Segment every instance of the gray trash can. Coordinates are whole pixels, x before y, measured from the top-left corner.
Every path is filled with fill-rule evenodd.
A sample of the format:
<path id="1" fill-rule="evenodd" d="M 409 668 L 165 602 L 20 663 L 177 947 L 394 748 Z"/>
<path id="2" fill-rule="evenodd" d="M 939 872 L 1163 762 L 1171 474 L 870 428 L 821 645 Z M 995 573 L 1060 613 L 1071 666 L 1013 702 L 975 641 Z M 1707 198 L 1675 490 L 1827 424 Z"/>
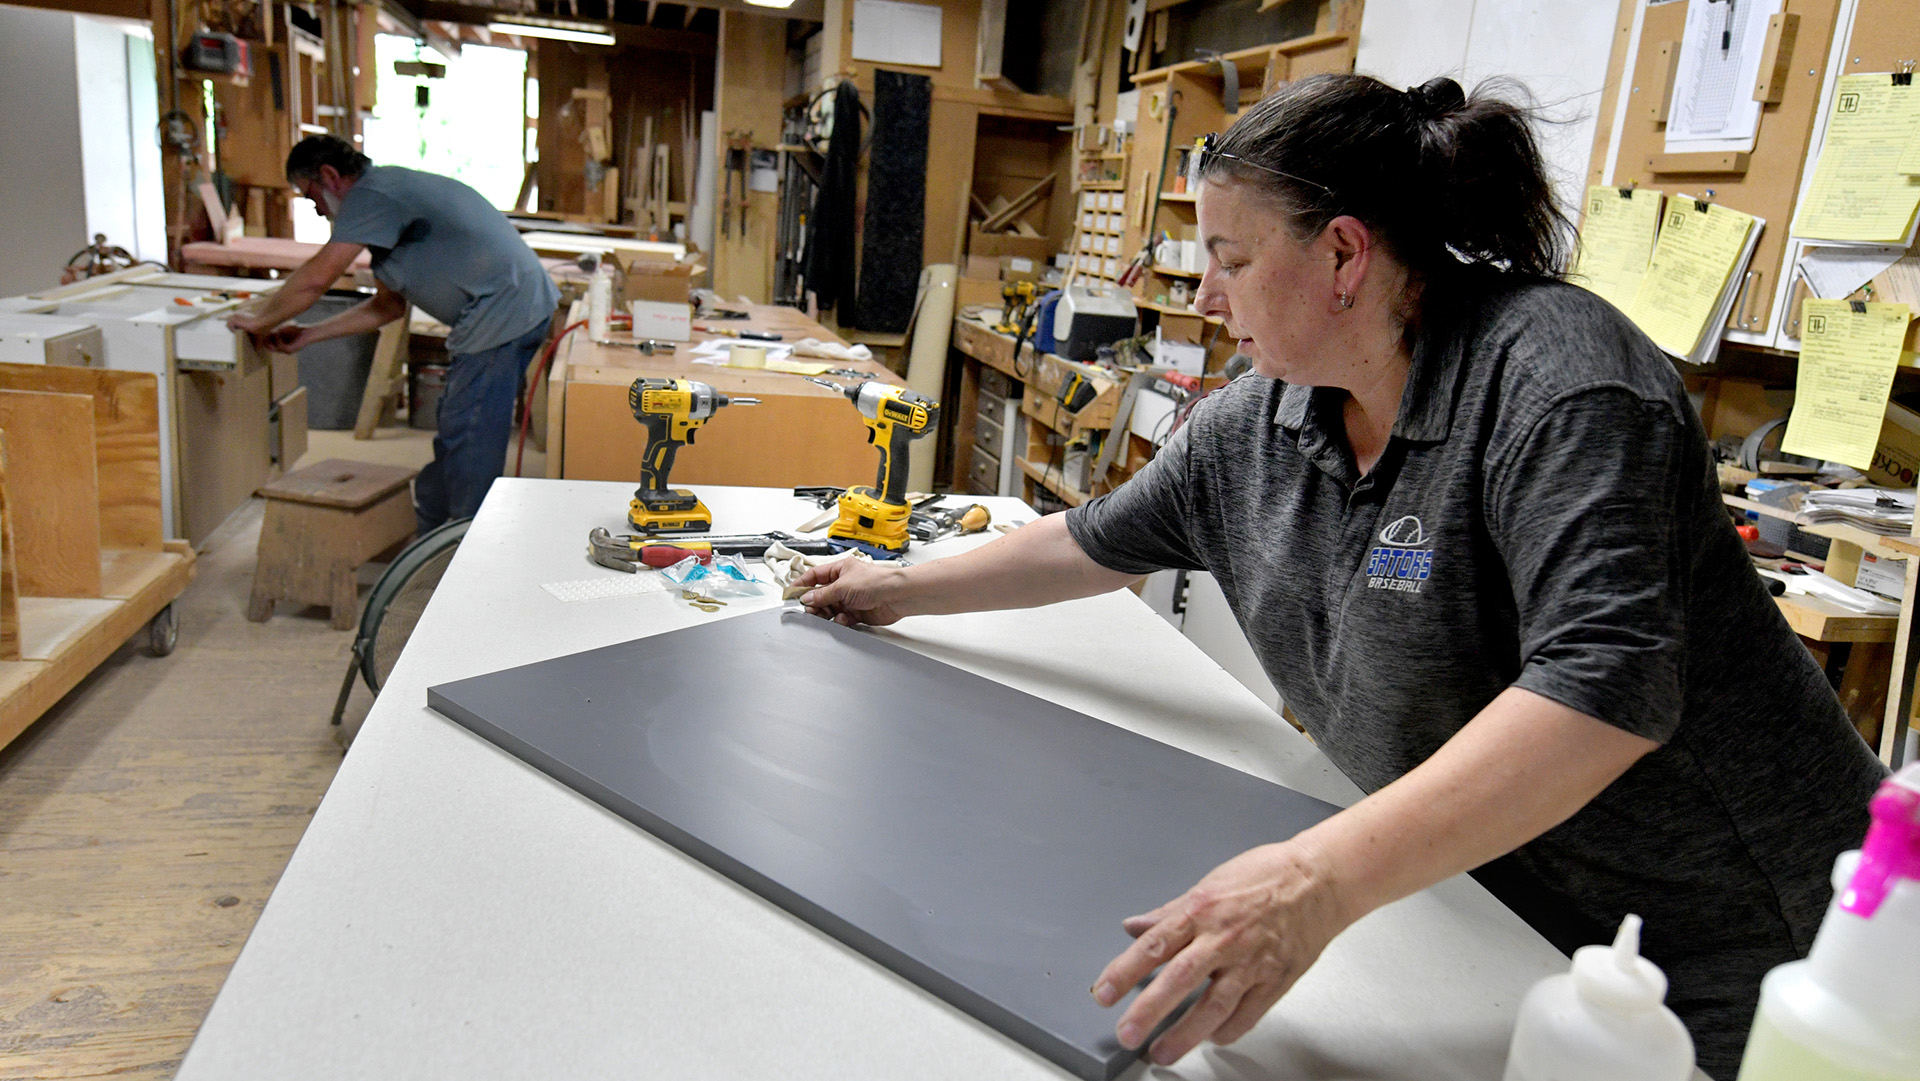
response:
<path id="1" fill-rule="evenodd" d="M 300 350 L 297 355 L 299 383 L 307 389 L 308 428 L 322 430 L 346 430 L 354 427 L 369 376 L 379 337 L 377 330 L 318 343 Z M 345 311 L 367 299 L 357 293 L 329 292 L 294 321 L 301 326 L 312 325 Z"/>
<path id="2" fill-rule="evenodd" d="M 410 394 L 409 423 L 413 429 L 436 430 L 439 404 L 445 392 L 448 372 L 448 366 L 444 364 L 423 364 L 412 367 L 410 374 Z"/>

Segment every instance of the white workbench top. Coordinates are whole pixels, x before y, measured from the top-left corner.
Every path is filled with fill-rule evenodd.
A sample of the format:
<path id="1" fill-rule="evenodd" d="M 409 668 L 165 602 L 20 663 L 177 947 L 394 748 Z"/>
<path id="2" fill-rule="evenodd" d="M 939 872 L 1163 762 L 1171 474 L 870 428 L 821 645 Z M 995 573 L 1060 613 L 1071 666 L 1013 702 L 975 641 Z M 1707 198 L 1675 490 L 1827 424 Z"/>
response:
<path id="1" fill-rule="evenodd" d="M 1063 1071 L 425 707 L 427 686 L 712 620 L 666 592 L 562 604 L 540 584 L 615 574 L 587 562 L 584 535 L 594 524 L 621 530 L 630 484 L 506 479 L 497 482 L 247 942 L 178 1074 L 179 1081 L 510 1078 L 1063 1079 Z M 1234 1046 L 1197 1050 L 1172 1069 L 1133 1068 L 1128 1077 L 1493 1079 L 1499 1075 L 1519 999 L 1531 983 L 1568 962 L 1475 883 L 1462 876 L 1373 914 L 1346 932 L 1254 1032 Z M 879 633 L 920 652 L 1245 771 L 1343 805 L 1359 795 L 1322 754 L 1135 597 L 1125 592 L 1042 609 L 908 620 Z M 721 533 L 793 528 L 817 509 L 782 490 L 699 488 Z M 988 499 L 997 522 L 1034 517 L 1018 500 Z M 922 559 L 985 542 L 970 537 L 915 549 Z"/>

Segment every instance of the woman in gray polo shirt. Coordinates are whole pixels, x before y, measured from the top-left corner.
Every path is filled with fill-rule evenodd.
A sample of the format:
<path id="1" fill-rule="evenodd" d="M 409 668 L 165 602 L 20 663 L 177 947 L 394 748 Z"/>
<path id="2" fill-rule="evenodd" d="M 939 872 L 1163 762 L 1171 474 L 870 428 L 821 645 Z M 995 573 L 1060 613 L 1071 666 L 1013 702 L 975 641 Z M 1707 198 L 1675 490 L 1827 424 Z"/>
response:
<path id="1" fill-rule="evenodd" d="M 1806 954 L 1828 898 L 1831 860 L 1863 836 L 1866 804 L 1884 771 L 1849 725 L 1824 677 L 1767 596 L 1722 506 L 1705 434 L 1669 359 L 1606 301 L 1559 281 L 1572 231 L 1552 199 L 1525 111 L 1442 78 L 1405 93 L 1363 76 L 1324 76 L 1293 83 L 1255 106 L 1203 154 L 1198 218 L 1210 258 L 1195 306 L 1223 318 L 1255 372 L 1210 395 L 1151 464 L 1115 492 L 962 556 L 907 569 L 838 563 L 810 572 L 808 608 L 846 623 L 887 623 L 906 615 L 1035 605 L 1112 590 L 1160 567 L 1211 571 L 1278 689 L 1321 749 L 1370 795 L 1314 829 L 1229 860 L 1183 896 L 1126 923 L 1137 942 L 1097 978 L 1094 997 L 1110 1005 L 1161 964 L 1166 966 L 1117 1022 L 1120 1042 L 1133 1047 L 1194 990 L 1206 991 L 1150 1051 L 1169 1063 L 1206 1038 L 1225 1043 L 1244 1035 L 1341 930 L 1372 909 L 1468 870 L 1563 950 L 1605 940 L 1628 911 L 1645 916 L 1644 951 L 1670 975 L 1669 1002 L 1690 1027 L 1703 1069 L 1732 1078 L 1765 970 Z"/>

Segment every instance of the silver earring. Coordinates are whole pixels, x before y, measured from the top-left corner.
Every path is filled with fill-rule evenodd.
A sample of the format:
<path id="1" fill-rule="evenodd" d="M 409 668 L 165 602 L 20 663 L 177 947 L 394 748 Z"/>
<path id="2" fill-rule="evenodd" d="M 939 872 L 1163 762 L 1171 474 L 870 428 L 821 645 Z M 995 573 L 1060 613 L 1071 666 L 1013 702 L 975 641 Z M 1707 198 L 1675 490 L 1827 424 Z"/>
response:
<path id="1" fill-rule="evenodd" d="M 1351 309 L 1353 305 L 1353 299 L 1352 295 L 1346 292 L 1342 292 L 1337 295 L 1337 299 L 1342 309 Z"/>

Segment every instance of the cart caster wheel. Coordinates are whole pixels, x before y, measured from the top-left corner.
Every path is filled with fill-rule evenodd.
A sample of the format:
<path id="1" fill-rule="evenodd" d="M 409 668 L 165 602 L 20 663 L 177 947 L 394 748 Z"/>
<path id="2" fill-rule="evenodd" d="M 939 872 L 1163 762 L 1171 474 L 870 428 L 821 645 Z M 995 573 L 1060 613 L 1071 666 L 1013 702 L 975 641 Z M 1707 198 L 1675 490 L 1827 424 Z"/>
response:
<path id="1" fill-rule="evenodd" d="M 178 637 L 178 623 L 176 613 L 170 603 L 153 617 L 147 626 L 147 650 L 154 657 L 166 657 L 174 651 Z"/>

